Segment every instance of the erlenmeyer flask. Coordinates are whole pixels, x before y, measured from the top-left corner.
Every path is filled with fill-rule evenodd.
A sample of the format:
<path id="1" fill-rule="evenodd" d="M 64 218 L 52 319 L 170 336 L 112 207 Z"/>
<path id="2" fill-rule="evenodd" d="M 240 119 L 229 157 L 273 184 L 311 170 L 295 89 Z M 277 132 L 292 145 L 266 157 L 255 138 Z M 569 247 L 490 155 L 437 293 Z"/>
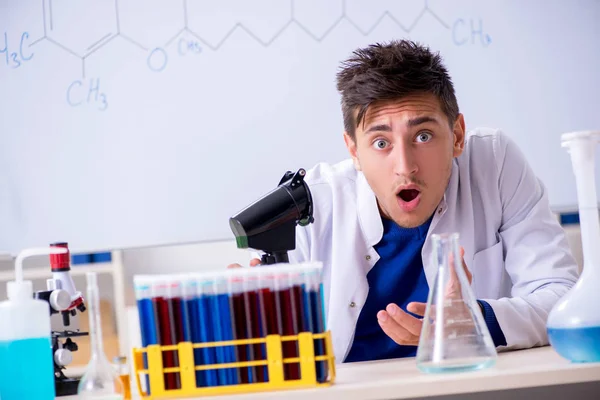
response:
<path id="1" fill-rule="evenodd" d="M 484 368 L 494 364 L 497 354 L 492 340 L 462 265 L 462 259 L 459 252 L 458 233 L 432 235 L 433 253 L 431 260 L 438 270 L 433 286 L 429 292 L 416 358 L 418 368 L 425 372 L 437 372 L 471 370 Z"/>
<path id="2" fill-rule="evenodd" d="M 96 400 L 123 400 L 123 387 L 116 369 L 111 365 L 107 359 L 103 349 L 102 334 L 100 320 L 99 293 L 97 282 L 97 277 L 95 272 L 90 272 L 86 274 L 87 282 L 87 296 L 89 320 L 91 358 L 83 376 L 80 381 L 78 388 L 78 396 L 83 399 Z"/>
<path id="3" fill-rule="evenodd" d="M 600 131 L 582 131 L 562 134 L 562 146 L 567 148 L 571 158 L 577 192 L 584 264 L 582 274 L 574 287 L 555 304 L 548 316 L 547 325 L 549 342 L 561 356 L 573 362 L 600 362 L 600 313 L 597 308 L 600 303 L 600 246 L 600 227 L 596 188 L 595 171 L 596 165 L 595 160 L 596 152 L 600 138 Z"/>

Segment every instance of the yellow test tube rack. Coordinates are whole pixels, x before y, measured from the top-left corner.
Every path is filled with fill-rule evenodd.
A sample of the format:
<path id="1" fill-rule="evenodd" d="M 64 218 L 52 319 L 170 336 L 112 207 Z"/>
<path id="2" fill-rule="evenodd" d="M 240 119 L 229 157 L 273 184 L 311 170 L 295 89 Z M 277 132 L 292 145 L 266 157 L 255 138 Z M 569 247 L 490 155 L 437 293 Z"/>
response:
<path id="1" fill-rule="evenodd" d="M 144 348 L 133 348 L 133 370 L 137 387 L 142 398 L 148 399 L 172 398 L 245 393 L 315 387 L 326 387 L 331 385 L 335 379 L 335 363 L 330 331 L 318 334 L 304 332 L 291 336 L 269 335 L 262 338 L 200 343 L 182 342 L 176 345 L 150 345 Z M 194 365 L 194 349 L 245 345 L 266 344 L 266 359 L 261 360 L 203 365 Z M 196 387 L 196 371 L 215 370 L 226 368 L 240 368 L 267 365 L 268 382 L 238 384 L 204 387 Z M 300 379 L 284 380 L 284 364 L 299 363 Z M 282 342 L 297 342 L 299 358 L 283 358 Z M 179 389 L 165 389 L 164 373 L 179 373 L 181 386 Z M 163 367 L 162 353 L 167 351 L 177 351 L 179 366 L 167 368 Z M 324 382 L 318 382 L 315 362 L 326 362 L 328 375 Z M 314 342 L 319 339 L 324 340 L 325 354 L 316 356 L 314 350 Z M 150 394 L 144 391 L 141 382 L 148 375 Z M 144 362 L 144 354 L 147 360 L 145 369 Z"/>

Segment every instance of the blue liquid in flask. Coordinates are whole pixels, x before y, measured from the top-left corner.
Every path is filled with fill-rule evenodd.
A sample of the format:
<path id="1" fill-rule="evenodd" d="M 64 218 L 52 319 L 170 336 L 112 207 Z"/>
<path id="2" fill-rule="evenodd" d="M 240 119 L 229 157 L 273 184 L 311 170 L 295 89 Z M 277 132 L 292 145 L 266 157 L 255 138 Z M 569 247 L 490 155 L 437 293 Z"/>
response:
<path id="1" fill-rule="evenodd" d="M 600 326 L 594 327 L 568 328 L 548 328 L 548 335 L 550 343 L 556 351 L 561 356 L 574 362 L 600 362 Z"/>
<path id="2" fill-rule="evenodd" d="M 8 341 L 0 341 L 0 387 L 0 393 L 2 400 L 21 400 L 25 399 L 50 400 L 55 399 L 54 376 L 51 343 L 49 336 L 48 338 L 33 338 Z M 18 360 L 15 364 L 8 360 Z M 35 364 L 36 368 L 30 368 Z"/>
<path id="3" fill-rule="evenodd" d="M 600 313 L 596 310 L 600 300 L 598 288 L 600 284 L 600 252 L 596 244 L 600 242 L 600 218 L 597 203 L 595 171 L 596 146 L 600 141 L 600 131 L 580 131 L 561 134 L 561 146 L 567 148 L 571 158 L 576 182 L 584 265 L 580 275 L 572 288 L 558 300 L 548 315 L 547 328 L 549 342 L 557 353 L 572 362 L 579 363 L 600 361 Z"/>

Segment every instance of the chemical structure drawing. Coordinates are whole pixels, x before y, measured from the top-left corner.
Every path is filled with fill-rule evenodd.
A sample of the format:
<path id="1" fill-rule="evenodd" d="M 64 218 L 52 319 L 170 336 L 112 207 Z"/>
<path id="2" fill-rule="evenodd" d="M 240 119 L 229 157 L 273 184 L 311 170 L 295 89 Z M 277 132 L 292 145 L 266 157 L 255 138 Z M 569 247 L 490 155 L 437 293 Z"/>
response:
<path id="1" fill-rule="evenodd" d="M 146 56 L 146 66 L 153 72 L 165 71 L 172 56 L 198 56 L 207 51 L 218 52 L 236 32 L 242 32 L 251 40 L 266 48 L 272 45 L 290 28 L 295 27 L 316 43 L 324 42 L 341 23 L 347 23 L 360 35 L 367 37 L 385 21 L 394 24 L 401 33 L 410 34 L 427 15 L 449 34 L 456 47 L 468 45 L 486 47 L 492 43 L 491 35 L 485 32 L 481 18 L 458 18 L 451 24 L 439 16 L 426 0 L 369 0 L 369 7 L 365 7 L 365 0 L 266 0 L 246 1 L 224 0 L 155 0 L 150 4 L 144 0 L 67 1 L 59 0 L 40 0 L 43 30 L 43 36 L 34 38 L 29 31 L 19 32 L 0 32 L 0 55 L 9 69 L 16 69 L 33 60 L 36 47 L 44 43 L 70 55 L 81 63 L 81 77 L 71 83 L 66 90 L 67 103 L 74 107 L 87 103 L 95 103 L 98 110 L 106 110 L 108 106 L 107 95 L 101 92 L 99 78 L 89 78 L 86 74 L 86 66 L 91 56 L 117 40 L 123 40 Z M 160 1 L 160 11 L 148 8 Z M 140 21 L 152 29 L 140 29 Z M 263 16 L 256 9 L 268 10 Z"/>

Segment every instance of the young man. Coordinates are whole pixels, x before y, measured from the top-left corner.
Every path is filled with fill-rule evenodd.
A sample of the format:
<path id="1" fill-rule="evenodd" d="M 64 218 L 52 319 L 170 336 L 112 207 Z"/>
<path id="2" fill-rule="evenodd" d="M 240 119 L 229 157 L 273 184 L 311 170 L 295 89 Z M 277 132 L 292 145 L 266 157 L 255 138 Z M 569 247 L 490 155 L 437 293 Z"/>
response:
<path id="1" fill-rule="evenodd" d="M 314 200 L 314 223 L 297 229 L 297 247 L 290 255 L 290 262 L 323 261 L 327 327 L 332 331 L 336 360 L 345 362 L 415 356 L 427 295 L 436 274 L 435 266 L 428 262 L 432 251 L 431 234 L 458 232 L 463 250 L 463 263 L 495 344 L 500 349 L 529 347 L 547 344 L 545 323 L 549 312 L 558 299 L 568 291 L 578 278 L 576 264 L 571 254 L 563 231 L 550 210 L 545 189 L 513 142 L 499 131 L 479 128 L 466 135 L 464 118 L 459 109 L 450 77 L 439 56 L 411 41 L 394 41 L 357 50 L 343 65 L 337 77 L 345 128 L 344 137 L 351 159 L 335 165 L 319 164 L 305 176 Z"/>

